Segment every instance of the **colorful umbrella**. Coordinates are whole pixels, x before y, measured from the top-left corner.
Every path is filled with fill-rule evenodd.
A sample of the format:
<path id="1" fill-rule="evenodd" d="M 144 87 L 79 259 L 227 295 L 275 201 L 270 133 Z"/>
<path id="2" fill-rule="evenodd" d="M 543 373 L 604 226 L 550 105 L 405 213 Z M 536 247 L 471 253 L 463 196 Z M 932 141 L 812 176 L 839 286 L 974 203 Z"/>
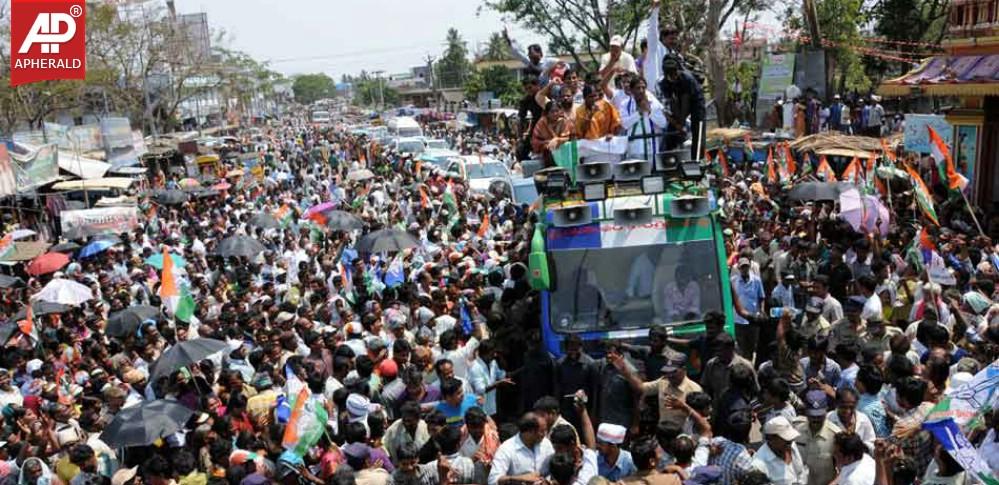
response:
<path id="1" fill-rule="evenodd" d="M 72 306 L 80 305 L 94 298 L 93 293 L 89 287 L 72 280 L 57 278 L 52 280 L 36 294 L 32 295 L 31 299 L 33 300 Z"/>
<path id="2" fill-rule="evenodd" d="M 313 206 L 306 210 L 304 214 L 303 213 L 303 218 L 310 219 L 315 215 L 335 209 L 336 203 L 331 201 L 327 201 Z"/>
<path id="3" fill-rule="evenodd" d="M 28 264 L 26 270 L 28 274 L 35 276 L 52 273 L 59 270 L 68 264 L 70 259 L 68 255 L 56 252 L 49 252 L 35 258 Z"/>
<path id="4" fill-rule="evenodd" d="M 841 193 L 839 198 L 840 204 L 840 218 L 848 222 L 855 231 L 862 233 L 876 229 L 884 236 L 888 234 L 890 222 L 890 213 L 877 197 L 869 195 L 861 196 L 857 190 L 853 188 Z"/>
<path id="5" fill-rule="evenodd" d="M 182 189 L 194 189 L 202 187 L 202 183 L 193 178 L 184 178 L 179 181 L 178 184 Z"/>
<path id="6" fill-rule="evenodd" d="M 107 250 L 109 248 L 119 243 L 120 242 L 110 239 L 99 239 L 94 241 L 93 241 L 82 248 L 78 253 L 78 258 L 88 258 Z"/>
<path id="7" fill-rule="evenodd" d="M 223 191 L 227 190 L 231 188 L 231 184 L 225 181 L 221 182 L 211 186 L 211 188 L 219 191 Z"/>
<path id="8" fill-rule="evenodd" d="M 157 253 L 145 260 L 145 264 L 149 265 L 157 269 L 162 270 L 163 266 L 163 257 L 162 253 Z M 186 260 L 178 254 L 174 253 L 170 253 L 170 256 L 173 262 L 174 267 L 179 268 L 186 266 Z"/>

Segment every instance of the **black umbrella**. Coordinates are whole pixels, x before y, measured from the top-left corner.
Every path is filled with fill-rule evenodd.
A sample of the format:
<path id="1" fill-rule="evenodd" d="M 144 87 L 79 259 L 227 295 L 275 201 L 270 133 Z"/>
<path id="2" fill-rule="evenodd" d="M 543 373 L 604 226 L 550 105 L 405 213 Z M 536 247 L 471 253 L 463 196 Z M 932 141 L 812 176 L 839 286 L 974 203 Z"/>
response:
<path id="1" fill-rule="evenodd" d="M 120 448 L 150 445 L 159 439 L 167 437 L 182 429 L 193 414 L 192 410 L 174 400 L 159 399 L 154 401 L 146 402 L 120 410 L 100 435 L 100 439 L 113 448 Z"/>
<path id="2" fill-rule="evenodd" d="M 348 231 L 358 229 L 363 229 L 364 225 L 362 221 L 354 215 L 344 211 L 335 210 L 324 213 L 323 215 L 326 219 L 326 225 L 332 229 L 340 231 Z"/>
<path id="3" fill-rule="evenodd" d="M 110 315 L 105 331 L 109 336 L 118 337 L 122 337 L 134 333 L 142 323 L 148 320 L 155 319 L 160 315 L 160 311 L 157 307 L 142 305 L 136 305 L 114 313 Z"/>
<path id="4" fill-rule="evenodd" d="M 792 200 L 805 201 L 835 201 L 839 199 L 840 189 L 836 184 L 821 182 L 806 182 L 795 185 L 788 194 L 788 198 Z"/>
<path id="5" fill-rule="evenodd" d="M 180 342 L 161 355 L 155 362 L 150 373 L 150 382 L 155 382 L 158 377 L 168 375 L 181 368 L 195 364 L 211 355 L 228 348 L 225 342 L 218 340 L 206 338 L 199 338 Z"/>
<path id="6" fill-rule="evenodd" d="M 165 205 L 178 205 L 186 202 L 190 199 L 187 193 L 179 190 L 164 190 L 156 193 L 154 199 L 159 203 Z"/>
<path id="7" fill-rule="evenodd" d="M 215 254 L 225 257 L 236 257 L 241 256 L 249 258 L 255 257 L 266 249 L 264 245 L 255 239 L 251 237 L 243 235 L 237 235 L 223 239 L 215 250 Z"/>
<path id="8" fill-rule="evenodd" d="M 272 215 L 268 213 L 258 213 L 251 217 L 248 222 L 248 225 L 264 229 L 277 229 L 281 227 L 280 222 Z"/>
<path id="9" fill-rule="evenodd" d="M 6 344 L 9 339 L 13 336 L 16 331 L 18 331 L 18 325 L 15 323 L 8 323 L 0 326 L 0 345 Z"/>
<path id="10" fill-rule="evenodd" d="M 52 252 L 69 253 L 81 248 L 81 246 L 74 242 L 64 242 L 51 247 L 49 250 Z"/>
<path id="11" fill-rule="evenodd" d="M 0 274 L 0 288 L 10 288 L 22 286 L 25 284 L 20 278 L 6 275 Z"/>
<path id="12" fill-rule="evenodd" d="M 416 247 L 420 245 L 419 241 L 412 235 L 404 231 L 397 229 L 383 229 L 364 235 L 357 244 L 357 251 L 365 253 L 395 252 L 410 248 Z"/>
<path id="13" fill-rule="evenodd" d="M 61 304 L 37 300 L 31 303 L 33 314 L 36 317 L 44 315 L 62 313 L 70 310 L 72 307 Z M 26 316 L 26 307 L 22 307 L 14 317 L 15 321 L 24 319 Z"/>
<path id="14" fill-rule="evenodd" d="M 198 188 L 187 191 L 189 194 L 197 198 L 205 198 L 217 196 L 221 193 L 218 190 L 210 188 Z"/>

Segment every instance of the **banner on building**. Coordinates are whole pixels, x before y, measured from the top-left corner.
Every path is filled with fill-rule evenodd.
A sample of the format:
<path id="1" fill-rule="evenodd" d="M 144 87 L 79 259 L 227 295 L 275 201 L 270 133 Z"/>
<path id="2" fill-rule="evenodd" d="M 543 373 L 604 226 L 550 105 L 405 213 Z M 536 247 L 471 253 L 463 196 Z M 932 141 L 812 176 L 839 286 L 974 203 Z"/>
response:
<path id="1" fill-rule="evenodd" d="M 93 236 L 119 234 L 132 230 L 138 223 L 138 212 L 136 207 L 114 207 L 61 211 L 60 215 L 62 232 L 64 237 L 73 239 Z"/>
<path id="2" fill-rule="evenodd" d="M 903 142 L 906 151 L 928 154 L 931 153 L 931 144 L 927 127 L 932 127 L 940 136 L 944 140 L 949 143 L 953 138 L 953 127 L 948 123 L 943 115 L 925 114 L 906 114 L 904 120 L 905 125 Z"/>
<path id="3" fill-rule="evenodd" d="M 18 192 L 25 192 L 54 181 L 58 180 L 58 148 L 54 145 L 45 145 L 32 152 L 21 153 L 10 153 Z"/>
<path id="4" fill-rule="evenodd" d="M 111 164 L 113 169 L 139 165 L 139 156 L 135 148 L 132 129 L 128 118 L 106 118 L 101 121 L 101 133 L 107 162 Z"/>

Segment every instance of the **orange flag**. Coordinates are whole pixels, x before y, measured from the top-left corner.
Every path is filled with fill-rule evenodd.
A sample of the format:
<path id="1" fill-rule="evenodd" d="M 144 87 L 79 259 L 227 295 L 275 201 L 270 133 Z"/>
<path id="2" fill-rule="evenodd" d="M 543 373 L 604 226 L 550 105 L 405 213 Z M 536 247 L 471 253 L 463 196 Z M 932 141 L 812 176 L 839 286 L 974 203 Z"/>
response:
<path id="1" fill-rule="evenodd" d="M 876 158 L 874 153 L 871 153 L 867 161 L 866 171 L 865 178 L 869 179 L 875 176 L 875 172 Z"/>
<path id="2" fill-rule="evenodd" d="M 747 150 L 750 154 L 754 153 L 754 148 L 752 144 L 752 139 L 750 134 L 746 133 L 744 136 L 744 141 L 746 152 Z"/>
<path id="3" fill-rule="evenodd" d="M 843 180 L 856 184 L 861 176 L 861 171 L 862 171 L 860 162 L 858 158 L 854 157 L 850 163 L 844 171 L 842 177 Z"/>
<path id="4" fill-rule="evenodd" d="M 490 217 L 488 213 L 485 213 L 481 224 L 477 231 L 477 235 L 482 238 L 485 238 L 490 228 Z"/>
<path id="5" fill-rule="evenodd" d="M 825 155 L 821 155 L 819 164 L 817 170 L 818 174 L 823 174 L 826 182 L 837 182 L 836 174 L 829 164 L 827 159 Z"/>
<path id="6" fill-rule="evenodd" d="M 159 295 L 162 300 L 172 297 L 179 297 L 179 292 L 176 284 L 176 280 L 174 274 L 174 262 L 168 250 L 164 248 L 163 253 L 163 266 L 161 274 L 161 285 L 159 289 Z"/>
<path id="7" fill-rule="evenodd" d="M 414 174 L 415 176 L 419 176 L 421 171 L 422 165 L 422 161 L 418 160 L 416 160 L 414 167 Z"/>
<path id="8" fill-rule="evenodd" d="M 429 196 L 426 189 L 425 185 L 420 185 L 419 188 L 421 208 L 427 208 L 430 204 Z"/>
<path id="9" fill-rule="evenodd" d="M 33 309 L 30 303 L 27 307 L 25 318 L 17 323 L 19 330 L 24 334 L 28 336 L 33 336 L 34 328 L 33 317 Z"/>
<path id="10" fill-rule="evenodd" d="M 796 173 L 796 162 L 789 144 L 786 143 L 783 145 L 785 152 L 787 166 L 787 170 L 789 178 L 794 176 Z"/>
<path id="11" fill-rule="evenodd" d="M 730 174 L 728 165 L 727 161 L 727 157 L 724 149 L 720 149 L 718 153 L 718 160 L 720 164 L 722 169 L 722 173 L 723 177 L 728 177 Z"/>
<path id="12" fill-rule="evenodd" d="M 767 163 L 768 173 L 768 182 L 772 184 L 778 182 L 778 178 L 775 161 L 773 157 L 773 148 L 771 145 L 768 149 Z"/>

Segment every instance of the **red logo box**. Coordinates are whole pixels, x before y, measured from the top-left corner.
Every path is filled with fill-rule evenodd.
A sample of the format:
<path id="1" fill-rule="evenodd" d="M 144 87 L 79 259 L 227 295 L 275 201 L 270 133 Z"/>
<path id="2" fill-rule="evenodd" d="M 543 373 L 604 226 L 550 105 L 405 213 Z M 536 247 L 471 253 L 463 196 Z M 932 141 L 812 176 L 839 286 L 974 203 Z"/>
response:
<path id="1" fill-rule="evenodd" d="M 85 79 L 86 69 L 86 6 L 84 0 L 11 0 L 11 86 L 47 80 Z"/>

